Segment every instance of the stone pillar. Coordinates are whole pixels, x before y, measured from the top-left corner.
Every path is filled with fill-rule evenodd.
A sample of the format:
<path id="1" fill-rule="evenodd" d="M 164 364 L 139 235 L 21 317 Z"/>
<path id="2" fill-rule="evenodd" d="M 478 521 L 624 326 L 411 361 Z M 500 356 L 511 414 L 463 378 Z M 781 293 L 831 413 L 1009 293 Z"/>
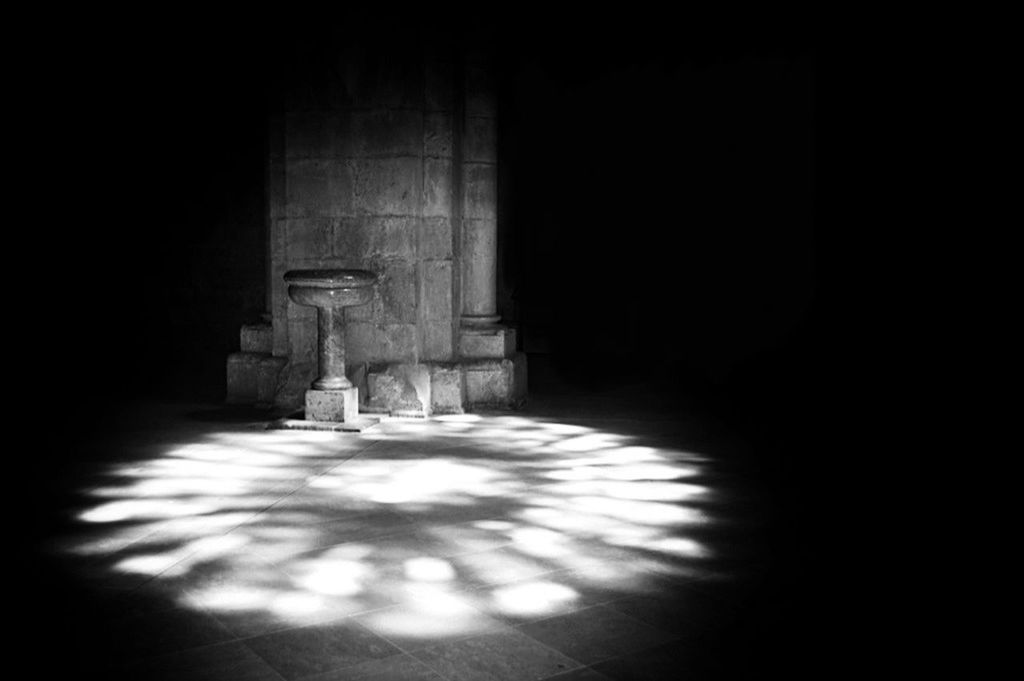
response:
<path id="1" fill-rule="evenodd" d="M 464 401 L 468 408 L 516 406 L 524 400 L 526 385 L 526 356 L 516 351 L 515 330 L 498 323 L 497 295 L 497 86 L 494 67 L 483 54 L 468 52 L 463 63 L 458 133 L 459 168 L 460 250 L 461 274 L 459 291 L 461 304 L 458 334 L 458 355 L 465 386 Z"/>
<path id="2" fill-rule="evenodd" d="M 339 390 L 351 388 L 352 384 L 345 374 L 345 357 L 344 340 L 345 336 L 343 308 L 321 307 L 317 309 L 318 321 L 318 354 L 319 376 L 312 384 L 313 390 Z"/>
<path id="3" fill-rule="evenodd" d="M 492 326 L 499 321 L 496 302 L 497 264 L 497 198 L 496 131 L 497 99 L 493 72 L 482 55 L 468 54 L 463 64 L 463 90 L 459 140 L 461 189 L 461 303 L 460 326 L 464 328 L 476 328 Z"/>

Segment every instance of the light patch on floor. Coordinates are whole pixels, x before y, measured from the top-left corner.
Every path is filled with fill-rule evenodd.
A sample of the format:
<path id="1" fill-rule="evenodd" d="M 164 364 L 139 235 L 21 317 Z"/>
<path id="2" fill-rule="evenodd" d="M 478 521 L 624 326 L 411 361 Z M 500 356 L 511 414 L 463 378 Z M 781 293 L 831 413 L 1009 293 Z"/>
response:
<path id="1" fill-rule="evenodd" d="M 521 620 L 562 614 L 580 606 L 582 584 L 620 594 L 650 593 L 653 575 L 693 575 L 712 553 L 688 532 L 715 520 L 706 508 L 715 491 L 702 481 L 704 459 L 695 454 L 640 445 L 627 436 L 587 426 L 523 416 L 464 414 L 431 419 L 383 421 L 377 432 L 265 431 L 220 432 L 167 448 L 147 460 L 107 468 L 102 484 L 87 492 L 93 500 L 77 516 L 90 533 L 60 543 L 67 555 L 114 556 L 110 571 L 148 578 L 169 588 L 182 584 L 179 603 L 209 612 L 270 618 L 275 623 L 296 625 L 356 614 L 375 632 L 428 640 L 468 635 L 495 625 L 487 613 Z"/>

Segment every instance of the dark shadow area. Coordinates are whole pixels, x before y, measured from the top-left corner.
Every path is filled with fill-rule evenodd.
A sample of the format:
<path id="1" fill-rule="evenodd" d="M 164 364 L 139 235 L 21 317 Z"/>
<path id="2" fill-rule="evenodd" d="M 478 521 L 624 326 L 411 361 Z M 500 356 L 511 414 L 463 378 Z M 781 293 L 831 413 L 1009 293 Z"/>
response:
<path id="1" fill-rule="evenodd" d="M 246 423 L 263 423 L 283 415 L 278 411 L 242 405 L 224 405 L 187 411 L 185 415 L 188 419 L 202 422 L 231 424 Z"/>

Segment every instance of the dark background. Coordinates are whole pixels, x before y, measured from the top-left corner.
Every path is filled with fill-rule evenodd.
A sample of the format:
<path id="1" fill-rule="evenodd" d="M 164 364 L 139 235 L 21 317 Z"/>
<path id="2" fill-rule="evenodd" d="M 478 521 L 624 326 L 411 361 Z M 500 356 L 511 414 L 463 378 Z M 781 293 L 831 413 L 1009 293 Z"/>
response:
<path id="1" fill-rule="evenodd" d="M 493 30 L 483 41 L 495 48 L 500 73 L 501 255 L 499 302 L 503 318 L 519 326 L 522 350 L 547 354 L 560 375 L 583 389 L 602 389 L 647 378 L 672 377 L 683 387 L 721 393 L 764 363 L 791 363 L 794 373 L 803 370 L 820 305 L 813 221 L 813 49 L 797 31 L 725 32 L 686 30 L 651 19 L 587 25 L 568 23 Z M 74 369 L 116 392 L 129 387 L 163 397 L 221 399 L 225 356 L 236 348 L 239 325 L 256 319 L 263 308 L 265 115 L 296 51 L 326 36 L 292 18 L 279 25 L 165 19 L 141 30 L 54 31 L 29 78 L 29 137 L 28 188 L 37 215 L 25 232 L 33 245 L 25 250 L 30 262 L 57 269 L 78 294 L 64 303 L 74 332 L 58 345 L 99 361 L 73 362 Z M 398 37 L 440 31 L 436 25 L 411 23 L 393 29 Z"/>
<path id="2" fill-rule="evenodd" d="M 499 312 L 519 329 L 520 348 L 532 356 L 531 392 L 554 387 L 597 394 L 643 384 L 684 408 L 703 409 L 768 437 L 817 402 L 822 306 L 819 236 L 814 225 L 814 45 L 791 16 L 721 21 L 692 16 L 546 17 L 544 21 L 501 15 L 460 22 L 446 17 L 389 19 L 389 40 L 429 39 L 458 45 L 469 36 L 493 49 L 500 78 L 499 195 L 500 225 Z M 27 216 L 13 233 L 19 269 L 45 272 L 28 280 L 35 295 L 19 295 L 24 381 L 29 386 L 77 386 L 96 399 L 223 400 L 226 355 L 237 349 L 239 325 L 257 320 L 264 307 L 264 170 L 267 116 L 300 53 L 346 32 L 337 26 L 380 26 L 381 17 L 365 12 L 330 21 L 298 16 L 238 17 L 149 16 L 127 29 L 100 15 L 46 25 L 24 54 L 22 122 L 12 128 L 21 171 L 17 202 Z"/>

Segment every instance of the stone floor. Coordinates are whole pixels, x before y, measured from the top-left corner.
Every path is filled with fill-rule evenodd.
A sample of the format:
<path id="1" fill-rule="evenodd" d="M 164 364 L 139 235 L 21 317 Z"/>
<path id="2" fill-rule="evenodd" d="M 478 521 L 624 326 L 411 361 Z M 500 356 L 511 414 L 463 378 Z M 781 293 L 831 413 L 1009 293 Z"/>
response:
<path id="1" fill-rule="evenodd" d="M 125 408 L 42 474 L 24 515 L 30 528 L 23 585 L 13 595 L 23 610 L 25 656 L 34 677 L 71 678 L 94 672 L 98 678 L 257 681 L 411 680 L 436 681 L 605 681 L 760 677 L 781 672 L 793 678 L 807 659 L 798 604 L 803 538 L 794 537 L 782 489 L 772 484 L 754 453 L 686 418 L 666 418 L 633 401 L 634 410 L 595 399 L 574 402 L 534 400 L 525 411 L 389 421 L 364 434 L 264 430 L 258 414 L 211 405 L 149 404 Z"/>

